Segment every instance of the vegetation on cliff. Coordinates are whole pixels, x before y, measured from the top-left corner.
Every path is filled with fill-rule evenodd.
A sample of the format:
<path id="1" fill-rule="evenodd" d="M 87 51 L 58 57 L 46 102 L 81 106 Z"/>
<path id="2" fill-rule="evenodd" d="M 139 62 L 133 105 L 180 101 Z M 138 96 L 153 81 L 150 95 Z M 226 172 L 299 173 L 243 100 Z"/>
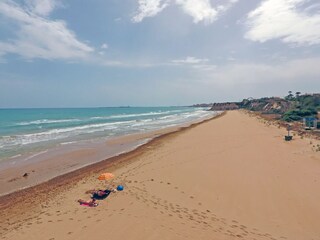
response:
<path id="1" fill-rule="evenodd" d="M 290 90 L 289 95 L 285 97 L 286 101 L 290 102 L 292 106 L 290 109 L 283 114 L 282 119 L 289 122 L 292 121 L 299 121 L 306 117 L 317 117 L 317 114 L 320 110 L 320 94 L 310 94 L 300 95 L 300 91 L 299 93 L 298 91 L 294 97 Z"/>
<path id="2" fill-rule="evenodd" d="M 306 94 L 302 95 L 298 91 L 294 96 L 290 90 L 289 93 L 285 98 L 273 97 L 269 98 L 251 99 L 245 99 L 237 105 L 241 108 L 248 109 L 248 110 L 261 112 L 263 114 L 276 114 L 281 119 L 288 122 L 296 121 L 300 121 L 306 117 L 313 117 L 317 118 L 317 115 L 320 110 L 320 94 Z"/>
<path id="3" fill-rule="evenodd" d="M 247 110 L 259 112 L 263 114 L 271 114 L 275 116 L 275 118 L 283 120 L 289 122 L 296 121 L 300 121 L 306 117 L 313 117 L 317 118 L 318 114 L 320 111 L 320 94 L 307 94 L 301 95 L 301 92 L 296 92 L 294 96 L 290 90 L 289 93 L 286 97 L 282 98 L 278 97 L 266 97 L 258 99 L 249 98 L 244 100 L 240 102 L 228 102 L 222 103 L 204 104 L 192 105 L 195 107 L 211 107 L 210 110 L 215 111 L 221 111 L 239 109 L 247 109 Z"/>

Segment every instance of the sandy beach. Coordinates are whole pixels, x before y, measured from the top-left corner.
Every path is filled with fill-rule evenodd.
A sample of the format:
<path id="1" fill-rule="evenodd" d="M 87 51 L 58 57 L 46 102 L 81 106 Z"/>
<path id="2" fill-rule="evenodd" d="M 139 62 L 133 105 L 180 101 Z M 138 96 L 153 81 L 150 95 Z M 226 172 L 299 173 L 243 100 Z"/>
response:
<path id="1" fill-rule="evenodd" d="M 132 152 L 96 164 L 59 177 L 35 187 L 1 198 L 0 225 L 0 239 L 26 240 L 92 239 L 169 239 L 226 239 L 279 240 L 283 239 L 304 240 L 320 240 L 320 152 L 316 152 L 315 147 L 320 141 L 295 136 L 292 142 L 282 140 L 287 131 L 242 111 L 231 111 L 219 117 L 157 138 Z M 96 178 L 103 172 L 112 172 L 116 177 L 110 184 L 123 184 L 126 188 L 121 192 L 113 193 L 96 208 L 85 207 L 78 204 L 77 199 L 90 199 L 86 191 L 95 188 L 105 188 L 106 184 Z"/>

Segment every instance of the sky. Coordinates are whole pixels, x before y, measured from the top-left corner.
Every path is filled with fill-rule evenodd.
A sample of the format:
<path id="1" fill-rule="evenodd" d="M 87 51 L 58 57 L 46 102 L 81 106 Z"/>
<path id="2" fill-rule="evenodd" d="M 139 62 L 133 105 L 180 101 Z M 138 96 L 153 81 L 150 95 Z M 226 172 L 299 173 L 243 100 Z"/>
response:
<path id="1" fill-rule="evenodd" d="M 289 92 L 320 93 L 320 1 L 314 0 L 120 0 L 0 0 L 0 108 L 80 107 L 131 106 L 171 106 L 230 101 L 239 101 L 250 97 L 285 96 Z"/>

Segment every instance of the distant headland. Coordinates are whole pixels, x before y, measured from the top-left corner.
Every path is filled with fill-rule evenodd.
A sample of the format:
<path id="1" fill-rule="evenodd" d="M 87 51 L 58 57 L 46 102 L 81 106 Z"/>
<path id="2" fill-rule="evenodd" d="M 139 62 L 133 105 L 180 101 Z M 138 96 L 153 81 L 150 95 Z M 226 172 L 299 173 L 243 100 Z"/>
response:
<path id="1" fill-rule="evenodd" d="M 193 107 L 209 107 L 211 111 L 225 111 L 230 110 L 245 109 L 250 111 L 255 112 L 261 116 L 273 120 L 279 120 L 283 123 L 287 122 L 287 123 L 292 125 L 297 124 L 302 124 L 307 130 L 311 126 L 315 129 L 320 129 L 320 93 L 307 94 L 301 94 L 301 92 L 297 92 L 294 94 L 290 90 L 287 95 L 283 98 L 279 97 L 265 97 L 257 99 L 251 98 L 244 99 L 240 102 L 231 102 L 213 103 L 205 104 L 207 103 L 193 105 Z"/>

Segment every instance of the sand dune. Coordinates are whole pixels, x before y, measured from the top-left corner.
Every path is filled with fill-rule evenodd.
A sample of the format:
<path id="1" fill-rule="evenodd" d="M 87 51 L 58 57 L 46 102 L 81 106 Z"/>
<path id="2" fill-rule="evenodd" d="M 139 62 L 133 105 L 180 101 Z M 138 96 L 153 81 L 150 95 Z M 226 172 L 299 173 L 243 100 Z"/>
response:
<path id="1" fill-rule="evenodd" d="M 292 142 L 282 140 L 287 131 L 272 125 L 267 125 L 260 120 L 241 111 L 232 111 L 220 117 L 182 131 L 159 138 L 135 152 L 125 156 L 125 160 L 115 166 L 109 165 L 100 171 L 111 171 L 117 176 L 112 184 L 125 183 L 125 190 L 111 195 L 107 200 L 101 201 L 99 207 L 91 208 L 78 205 L 77 198 L 89 199 L 89 195 L 84 193 L 89 189 L 105 187 L 104 183 L 97 180 L 98 172 L 92 170 L 68 184 L 59 187 L 57 192 L 49 188 L 47 197 L 43 193 L 39 197 L 36 192 L 17 200 L 16 207 L 1 208 L 1 239 L 30 239 L 34 240 L 83 239 L 180 239 L 264 239 L 268 240 L 295 239 L 299 240 L 320 239 L 320 153 L 311 148 L 320 142 L 295 136 Z"/>

